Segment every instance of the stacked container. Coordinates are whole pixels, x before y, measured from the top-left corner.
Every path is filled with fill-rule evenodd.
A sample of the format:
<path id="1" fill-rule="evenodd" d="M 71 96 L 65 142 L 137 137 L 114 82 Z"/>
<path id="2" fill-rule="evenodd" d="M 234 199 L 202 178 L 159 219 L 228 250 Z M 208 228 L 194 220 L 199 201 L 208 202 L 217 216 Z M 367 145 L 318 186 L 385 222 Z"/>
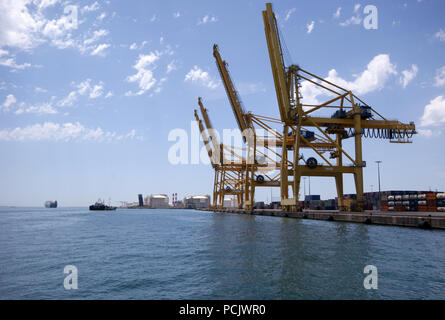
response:
<path id="1" fill-rule="evenodd" d="M 445 212 L 445 193 L 437 193 L 436 196 L 436 207 L 438 212 Z"/>

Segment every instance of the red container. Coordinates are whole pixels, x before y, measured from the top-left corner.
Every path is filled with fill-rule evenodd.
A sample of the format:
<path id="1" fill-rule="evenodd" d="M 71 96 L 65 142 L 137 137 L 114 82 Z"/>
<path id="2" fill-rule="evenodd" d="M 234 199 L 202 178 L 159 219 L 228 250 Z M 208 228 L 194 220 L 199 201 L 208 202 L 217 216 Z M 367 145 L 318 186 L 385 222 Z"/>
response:
<path id="1" fill-rule="evenodd" d="M 436 207 L 436 199 L 432 200 L 433 199 L 428 199 L 427 197 L 427 206 L 430 207 Z"/>

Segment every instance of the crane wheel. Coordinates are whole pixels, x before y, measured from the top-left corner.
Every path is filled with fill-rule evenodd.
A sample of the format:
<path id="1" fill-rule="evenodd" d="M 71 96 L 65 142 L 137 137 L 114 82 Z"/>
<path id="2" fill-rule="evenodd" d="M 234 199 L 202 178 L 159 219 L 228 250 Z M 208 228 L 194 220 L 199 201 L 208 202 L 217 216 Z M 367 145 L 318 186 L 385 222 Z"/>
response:
<path id="1" fill-rule="evenodd" d="M 306 164 L 310 169 L 313 169 L 317 167 L 318 163 L 316 159 L 317 158 L 311 157 L 307 159 Z"/>
<path id="2" fill-rule="evenodd" d="M 263 175 L 259 175 L 256 177 L 256 181 L 259 183 L 264 183 L 265 180 Z"/>

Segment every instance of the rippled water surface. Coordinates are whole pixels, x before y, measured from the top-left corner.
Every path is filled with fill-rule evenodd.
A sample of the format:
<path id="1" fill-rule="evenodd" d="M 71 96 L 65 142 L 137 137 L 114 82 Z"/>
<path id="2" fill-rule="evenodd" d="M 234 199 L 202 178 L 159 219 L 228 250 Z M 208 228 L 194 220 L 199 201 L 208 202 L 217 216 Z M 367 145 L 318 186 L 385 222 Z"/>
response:
<path id="1" fill-rule="evenodd" d="M 113 212 L 91 212 L 84 208 L 0 208 L 0 299 L 445 299 L 445 231 L 424 230 L 416 229 L 244 215 L 214 213 L 189 210 L 131 210 L 119 209 Z M 363 286 L 364 275 L 363 270 L 366 265 L 375 265 L 378 270 L 378 290 L 366 290 Z M 63 284 L 65 276 L 63 272 L 65 265 L 75 265 L 78 270 L 78 290 L 65 290 Z"/>

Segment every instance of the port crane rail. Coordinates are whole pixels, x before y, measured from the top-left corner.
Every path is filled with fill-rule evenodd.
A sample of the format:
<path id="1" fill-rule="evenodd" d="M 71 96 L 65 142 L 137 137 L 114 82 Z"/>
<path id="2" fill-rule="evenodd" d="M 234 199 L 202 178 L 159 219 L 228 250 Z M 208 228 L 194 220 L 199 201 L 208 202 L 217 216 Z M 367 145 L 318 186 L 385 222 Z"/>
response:
<path id="1" fill-rule="evenodd" d="M 416 133 L 414 123 L 405 124 L 398 121 L 390 121 L 385 118 L 350 91 L 311 73 L 293 64 L 286 67 L 284 61 L 280 35 L 276 18 L 271 3 L 266 3 L 266 10 L 262 11 L 266 39 L 281 121 L 283 125 L 283 135 L 300 137 L 291 141 L 283 138 L 281 164 L 281 203 L 285 211 L 296 210 L 299 194 L 300 181 L 302 176 L 334 177 L 336 182 L 339 209 L 345 210 L 343 198 L 343 174 L 348 173 L 354 175 L 357 198 L 355 210 L 363 211 L 363 169 L 366 165 L 362 158 L 362 136 L 388 139 L 393 143 L 411 143 L 410 138 Z M 300 88 L 302 80 L 307 81 L 321 90 L 328 96 L 332 98 L 318 105 L 303 104 L 303 99 Z M 329 141 L 334 147 L 330 152 L 329 161 L 324 154 L 327 151 L 304 137 L 302 133 L 302 127 L 310 128 Z M 304 145 L 310 147 L 325 163 L 319 163 L 315 157 L 310 157 L 306 161 L 299 151 Z M 344 139 L 354 138 L 354 156 L 345 151 L 342 144 Z M 331 117 L 318 115 L 327 110 L 335 110 Z M 289 195 L 289 182 L 292 182 L 292 196 Z M 352 163 L 346 166 L 343 161 L 345 157 Z"/>

